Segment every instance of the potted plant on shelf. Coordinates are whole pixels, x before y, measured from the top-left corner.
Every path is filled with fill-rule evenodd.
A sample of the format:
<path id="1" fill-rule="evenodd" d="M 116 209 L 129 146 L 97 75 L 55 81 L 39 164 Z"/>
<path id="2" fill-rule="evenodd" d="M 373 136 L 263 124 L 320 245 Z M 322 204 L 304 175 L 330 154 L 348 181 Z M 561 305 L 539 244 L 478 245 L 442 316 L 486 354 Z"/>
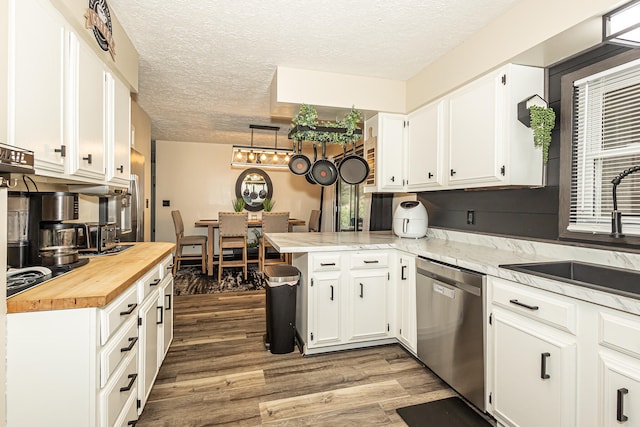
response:
<path id="1" fill-rule="evenodd" d="M 237 198 L 232 201 L 233 208 L 235 212 L 241 212 L 244 210 L 245 206 L 245 201 L 241 198 Z"/>
<path id="2" fill-rule="evenodd" d="M 543 162 L 545 165 L 548 161 L 548 154 L 551 141 L 551 133 L 555 125 L 555 113 L 552 108 L 533 105 L 529 107 L 530 119 L 530 126 L 533 131 L 534 143 L 534 147 L 542 147 Z"/>

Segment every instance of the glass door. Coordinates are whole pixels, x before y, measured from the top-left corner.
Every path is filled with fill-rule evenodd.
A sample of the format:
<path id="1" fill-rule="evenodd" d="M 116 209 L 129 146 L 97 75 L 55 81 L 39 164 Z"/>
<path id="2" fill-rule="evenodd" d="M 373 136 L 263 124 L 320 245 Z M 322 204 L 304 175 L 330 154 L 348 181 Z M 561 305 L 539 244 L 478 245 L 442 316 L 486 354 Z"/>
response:
<path id="1" fill-rule="evenodd" d="M 365 214 L 364 193 L 363 185 L 350 185 L 339 179 L 337 183 L 336 200 L 337 209 L 336 222 L 336 231 L 362 231 L 363 220 Z"/>

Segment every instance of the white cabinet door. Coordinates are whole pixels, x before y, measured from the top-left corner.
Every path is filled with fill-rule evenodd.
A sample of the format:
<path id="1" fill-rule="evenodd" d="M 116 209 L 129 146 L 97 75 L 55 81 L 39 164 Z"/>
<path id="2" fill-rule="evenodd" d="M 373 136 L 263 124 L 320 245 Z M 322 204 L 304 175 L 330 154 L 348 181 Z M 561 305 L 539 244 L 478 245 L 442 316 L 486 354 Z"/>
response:
<path id="1" fill-rule="evenodd" d="M 318 346 L 341 343 L 342 341 L 342 299 L 341 272 L 336 272 L 316 273 L 310 280 L 311 286 L 309 295 L 311 308 L 310 314 L 309 341 L 309 346 Z"/>
<path id="2" fill-rule="evenodd" d="M 400 191 L 404 189 L 404 153 L 406 116 L 397 114 L 392 114 L 380 113 L 378 119 L 378 142 L 377 165 L 380 169 L 380 179 L 379 186 L 380 190 L 391 191 Z"/>
<path id="3" fill-rule="evenodd" d="M 158 367 L 158 329 L 159 315 L 158 296 L 158 292 L 156 291 L 150 293 L 139 308 L 139 351 L 138 370 L 140 377 L 138 384 L 138 397 L 141 402 L 140 408 L 144 407 L 157 373 Z"/>
<path id="4" fill-rule="evenodd" d="M 481 182 L 493 182 L 502 180 L 501 168 L 504 163 L 503 159 L 502 148 L 503 141 L 501 129 L 505 124 L 502 118 L 504 114 L 504 104 L 501 99 L 504 95 L 505 89 L 501 79 L 504 74 L 500 72 L 487 75 L 460 89 L 449 96 L 449 163 L 448 180 L 450 184 L 469 184 Z"/>
<path id="5" fill-rule="evenodd" d="M 10 93 L 8 103 L 9 124 L 8 140 L 9 144 L 34 151 L 36 172 L 40 175 L 57 176 L 64 174 L 63 140 L 64 97 L 65 22 L 60 14 L 48 0 L 11 0 L 10 10 L 15 12 L 9 19 L 13 19 L 10 47 L 14 55 L 9 74 L 10 85 L 13 89 Z"/>
<path id="6" fill-rule="evenodd" d="M 442 100 L 435 103 L 425 106 L 408 115 L 408 130 L 407 147 L 405 151 L 406 161 L 406 186 L 408 191 L 419 191 L 441 187 L 444 182 L 444 177 L 442 165 L 443 158 L 445 126 L 444 119 L 446 101 Z"/>
<path id="7" fill-rule="evenodd" d="M 69 140 L 68 147 L 70 154 L 68 173 L 87 178 L 105 180 L 105 144 L 106 138 L 105 125 L 107 82 L 106 74 L 103 63 L 91 49 L 73 33 L 69 33 L 69 50 L 70 66 L 68 71 L 67 80 L 69 88 L 67 107 L 67 119 Z"/>
<path id="8" fill-rule="evenodd" d="M 130 138 L 131 134 L 130 115 L 130 92 L 126 85 L 117 77 L 111 76 L 113 88 L 112 105 L 108 106 L 112 119 L 108 125 L 108 129 L 112 132 L 110 137 L 107 142 L 109 146 L 107 164 L 107 180 L 113 183 L 128 186 L 130 177 Z"/>
<path id="9" fill-rule="evenodd" d="M 351 271 L 349 282 L 349 299 L 351 307 L 350 314 L 351 314 L 349 335 L 349 339 L 355 341 L 388 336 L 389 328 L 387 317 L 387 286 L 389 269 L 377 269 L 373 270 Z"/>
<path id="10" fill-rule="evenodd" d="M 415 256 L 407 254 L 401 254 L 399 257 L 399 263 L 400 267 L 398 281 L 398 319 L 399 325 L 398 334 L 398 338 L 403 345 L 412 352 L 416 354 L 417 348 L 417 330 L 416 307 L 416 283 Z"/>
<path id="11" fill-rule="evenodd" d="M 159 369 L 165 357 L 173 338 L 173 288 L 174 283 L 172 275 L 168 275 L 163 280 L 159 289 L 159 296 L 158 300 L 159 314 L 161 317 L 158 324 L 158 359 L 157 367 Z"/>
<path id="12" fill-rule="evenodd" d="M 523 427 L 558 426 L 568 427 L 576 425 L 576 343 L 574 338 L 527 318 L 494 308 L 492 325 L 493 341 L 493 402 L 494 414 L 500 420 L 510 425 Z"/>
<path id="13" fill-rule="evenodd" d="M 599 380 L 600 384 L 599 403 L 599 420 L 598 425 L 605 427 L 618 426 L 640 427 L 640 360 L 602 349 L 599 353 Z"/>

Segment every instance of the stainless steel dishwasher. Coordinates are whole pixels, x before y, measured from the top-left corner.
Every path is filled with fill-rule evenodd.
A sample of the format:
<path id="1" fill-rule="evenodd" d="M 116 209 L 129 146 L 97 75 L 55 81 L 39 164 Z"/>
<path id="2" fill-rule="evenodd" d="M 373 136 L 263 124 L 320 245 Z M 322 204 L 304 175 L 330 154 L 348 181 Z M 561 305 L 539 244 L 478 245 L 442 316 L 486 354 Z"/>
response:
<path id="1" fill-rule="evenodd" d="M 485 349 L 484 306 L 483 297 L 486 281 L 484 275 L 424 258 L 416 258 L 417 277 L 416 290 L 417 318 L 417 356 L 424 364 L 459 393 L 485 413 Z"/>

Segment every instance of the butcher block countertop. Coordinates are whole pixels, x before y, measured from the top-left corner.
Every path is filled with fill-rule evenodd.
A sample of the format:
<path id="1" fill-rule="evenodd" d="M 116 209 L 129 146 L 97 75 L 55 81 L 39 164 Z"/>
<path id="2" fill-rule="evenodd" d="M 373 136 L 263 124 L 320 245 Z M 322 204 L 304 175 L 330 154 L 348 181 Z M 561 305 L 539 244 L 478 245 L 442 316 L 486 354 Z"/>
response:
<path id="1" fill-rule="evenodd" d="M 88 264 L 36 287 L 7 299 L 7 313 L 15 313 L 83 308 L 105 306 L 133 284 L 153 267 L 173 251 L 175 244 L 164 242 L 140 242 L 120 254 L 105 256 L 91 257 Z"/>

